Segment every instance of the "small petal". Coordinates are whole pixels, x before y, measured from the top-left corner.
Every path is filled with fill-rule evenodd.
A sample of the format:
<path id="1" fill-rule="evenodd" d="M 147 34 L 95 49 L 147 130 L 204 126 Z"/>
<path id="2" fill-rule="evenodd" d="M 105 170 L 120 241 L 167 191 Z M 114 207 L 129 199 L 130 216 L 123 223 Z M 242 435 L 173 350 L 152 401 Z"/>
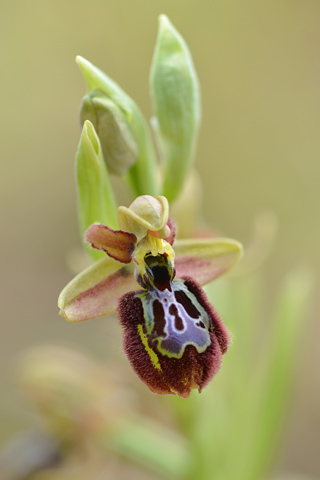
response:
<path id="1" fill-rule="evenodd" d="M 243 252 L 242 244 L 234 240 L 225 238 L 214 238 L 206 239 L 187 239 L 177 240 L 174 245 L 174 248 L 176 256 L 175 261 L 176 277 L 191 277 L 201 285 L 204 285 L 227 271 L 237 263 L 241 259 Z"/>
<path id="2" fill-rule="evenodd" d="M 93 224 L 87 230 L 84 237 L 85 241 L 89 242 L 93 248 L 104 251 L 111 257 L 122 263 L 130 263 L 133 251 L 134 251 L 137 240 L 136 235 L 122 231 L 115 231 L 104 225 L 98 224 Z"/>
<path id="3" fill-rule="evenodd" d="M 129 291 L 138 290 L 140 287 L 134 278 L 132 265 L 125 266 L 121 268 L 121 264 L 109 257 L 107 257 L 96 262 L 78 275 L 67 285 L 61 293 L 58 300 L 58 305 L 61 310 L 60 315 L 65 316 L 68 321 L 75 322 L 82 321 L 99 317 L 115 312 L 120 298 Z"/>

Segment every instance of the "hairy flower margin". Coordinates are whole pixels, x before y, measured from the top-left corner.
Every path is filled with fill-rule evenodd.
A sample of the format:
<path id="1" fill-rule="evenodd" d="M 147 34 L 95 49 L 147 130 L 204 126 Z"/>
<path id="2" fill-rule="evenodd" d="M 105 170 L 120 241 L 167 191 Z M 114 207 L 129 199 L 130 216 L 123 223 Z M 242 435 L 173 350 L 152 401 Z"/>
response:
<path id="1" fill-rule="evenodd" d="M 206 297 L 200 285 L 204 285 L 228 270 L 242 257 L 242 246 L 238 241 L 224 238 L 184 239 L 175 241 L 175 227 L 169 216 L 168 200 L 162 196 L 155 197 L 144 195 L 136 198 L 129 208 L 119 206 L 117 213 L 120 230 L 115 231 L 105 225 L 92 224 L 85 233 L 85 239 L 93 248 L 105 251 L 107 256 L 90 266 L 71 281 L 60 294 L 58 304 L 61 310 L 60 314 L 73 323 L 111 314 L 117 310 L 119 319 L 124 331 L 124 349 L 133 369 L 152 392 L 160 394 L 174 394 L 186 398 L 195 387 L 200 392 L 220 369 L 222 355 L 226 352 L 230 339 L 228 331 Z"/>

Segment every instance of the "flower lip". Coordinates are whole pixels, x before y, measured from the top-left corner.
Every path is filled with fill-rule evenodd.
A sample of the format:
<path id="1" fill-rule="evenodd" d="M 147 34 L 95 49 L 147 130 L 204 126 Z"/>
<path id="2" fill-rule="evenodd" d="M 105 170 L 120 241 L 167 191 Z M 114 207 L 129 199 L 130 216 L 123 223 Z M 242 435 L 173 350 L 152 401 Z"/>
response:
<path id="1" fill-rule="evenodd" d="M 119 303 L 118 311 L 120 322 L 124 330 L 124 348 L 133 369 L 154 394 L 173 394 L 185 398 L 189 396 L 192 389 L 197 388 L 200 392 L 210 381 L 219 370 L 221 366 L 222 356 L 226 351 L 230 340 L 229 332 L 223 324 L 219 316 L 208 301 L 205 294 L 197 283 L 190 279 L 179 279 L 172 282 L 178 292 L 181 288 L 194 300 L 201 318 L 194 314 L 183 300 L 185 308 L 177 301 L 165 307 L 162 292 L 151 294 L 145 291 L 131 292 L 123 296 Z M 176 310 L 182 315 L 183 329 L 176 323 L 175 314 Z M 204 323 L 207 318 L 208 323 L 207 328 Z M 192 334 L 198 330 L 196 338 Z M 172 314 L 166 315 L 170 310 Z M 177 308 L 171 308 L 173 304 Z"/>

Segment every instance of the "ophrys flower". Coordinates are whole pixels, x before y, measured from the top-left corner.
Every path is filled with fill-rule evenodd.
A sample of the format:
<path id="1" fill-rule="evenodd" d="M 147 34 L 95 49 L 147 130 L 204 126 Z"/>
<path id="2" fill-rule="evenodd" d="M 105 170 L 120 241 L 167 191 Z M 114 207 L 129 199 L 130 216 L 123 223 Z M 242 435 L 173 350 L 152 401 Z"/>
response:
<path id="1" fill-rule="evenodd" d="M 226 352 L 230 339 L 228 331 L 206 297 L 200 286 L 210 281 L 233 266 L 242 255 L 242 247 L 237 241 L 221 238 L 178 240 L 174 242 L 174 226 L 169 216 L 168 202 L 165 197 L 153 197 L 147 195 L 136 198 L 129 208 L 118 207 L 118 219 L 120 230 L 116 231 L 99 224 L 90 225 L 84 237 L 93 247 L 105 251 L 108 256 L 92 265 L 70 282 L 60 295 L 58 303 L 62 314 L 70 321 L 81 321 L 109 314 L 117 310 L 121 324 L 124 329 L 124 349 L 134 370 L 153 392 L 188 397 L 193 388 L 202 389 L 220 369 L 222 355 Z"/>

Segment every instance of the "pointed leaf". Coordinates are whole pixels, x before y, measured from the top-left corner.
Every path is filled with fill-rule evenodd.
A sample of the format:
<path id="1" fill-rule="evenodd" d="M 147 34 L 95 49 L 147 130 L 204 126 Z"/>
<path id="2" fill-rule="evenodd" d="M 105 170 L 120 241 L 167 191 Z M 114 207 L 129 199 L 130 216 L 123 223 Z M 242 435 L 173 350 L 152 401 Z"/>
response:
<path id="1" fill-rule="evenodd" d="M 189 276 L 196 280 L 200 285 L 204 285 L 220 275 L 227 271 L 237 263 L 242 256 L 243 250 L 242 245 L 238 242 L 234 240 L 225 238 L 214 238 L 206 239 L 185 239 L 177 240 L 173 245 L 176 257 L 175 259 L 176 277 L 180 277 Z"/>
<path id="2" fill-rule="evenodd" d="M 181 191 L 194 157 L 195 150 L 201 114 L 200 101 L 200 88 L 190 52 L 184 40 L 165 15 L 160 15 L 159 20 L 159 30 L 152 65 L 150 79 L 151 93 L 156 117 L 155 122 L 157 132 L 159 136 L 158 140 L 163 154 L 165 168 L 164 173 L 163 195 L 167 197 L 170 202 L 176 199 Z"/>
<path id="3" fill-rule="evenodd" d="M 265 348 L 263 361 L 252 382 L 256 391 L 256 404 L 253 404 L 251 409 L 255 415 L 247 449 L 248 455 L 241 466 L 237 465 L 237 478 L 245 480 L 254 480 L 258 478 L 265 478 L 270 469 L 270 464 L 277 454 L 281 430 L 284 424 L 287 410 L 291 400 L 292 384 L 299 366 L 303 360 L 303 350 L 302 346 L 305 334 L 308 328 L 308 319 L 311 296 L 314 284 L 314 273 L 301 267 L 288 274 L 279 293 L 278 303 L 275 312 L 269 340 Z"/>
<path id="4" fill-rule="evenodd" d="M 141 288 L 134 278 L 132 264 L 122 267 L 120 263 L 108 256 L 103 259 L 99 260 L 82 272 L 71 281 L 60 294 L 58 301 L 58 305 L 61 310 L 60 315 L 65 316 L 68 321 L 75 322 L 82 321 L 103 316 L 112 313 L 116 310 L 119 299 L 127 292 L 138 290 Z"/>
<path id="5" fill-rule="evenodd" d="M 90 121 L 86 121 L 84 124 L 77 152 L 76 159 L 77 192 L 78 194 L 78 212 L 81 232 L 82 236 L 90 225 L 96 222 L 100 222 L 108 225 L 113 228 L 117 228 L 116 204 L 107 168 L 104 161 L 99 140 L 94 128 Z M 94 259 L 101 258 L 101 254 L 92 250 L 91 253 Z"/>
<path id="6" fill-rule="evenodd" d="M 90 62 L 81 56 L 76 56 L 76 62 L 80 69 L 83 75 L 87 85 L 88 91 L 90 91 L 98 89 L 105 93 L 109 97 L 125 112 L 131 115 L 134 102 L 119 85 L 101 70 Z"/>
<path id="7" fill-rule="evenodd" d="M 137 239 L 134 234 L 122 231 L 121 230 L 115 231 L 104 225 L 98 224 L 92 224 L 85 233 L 85 241 L 89 242 L 93 248 L 105 251 L 109 256 L 122 263 L 130 263 Z"/>

